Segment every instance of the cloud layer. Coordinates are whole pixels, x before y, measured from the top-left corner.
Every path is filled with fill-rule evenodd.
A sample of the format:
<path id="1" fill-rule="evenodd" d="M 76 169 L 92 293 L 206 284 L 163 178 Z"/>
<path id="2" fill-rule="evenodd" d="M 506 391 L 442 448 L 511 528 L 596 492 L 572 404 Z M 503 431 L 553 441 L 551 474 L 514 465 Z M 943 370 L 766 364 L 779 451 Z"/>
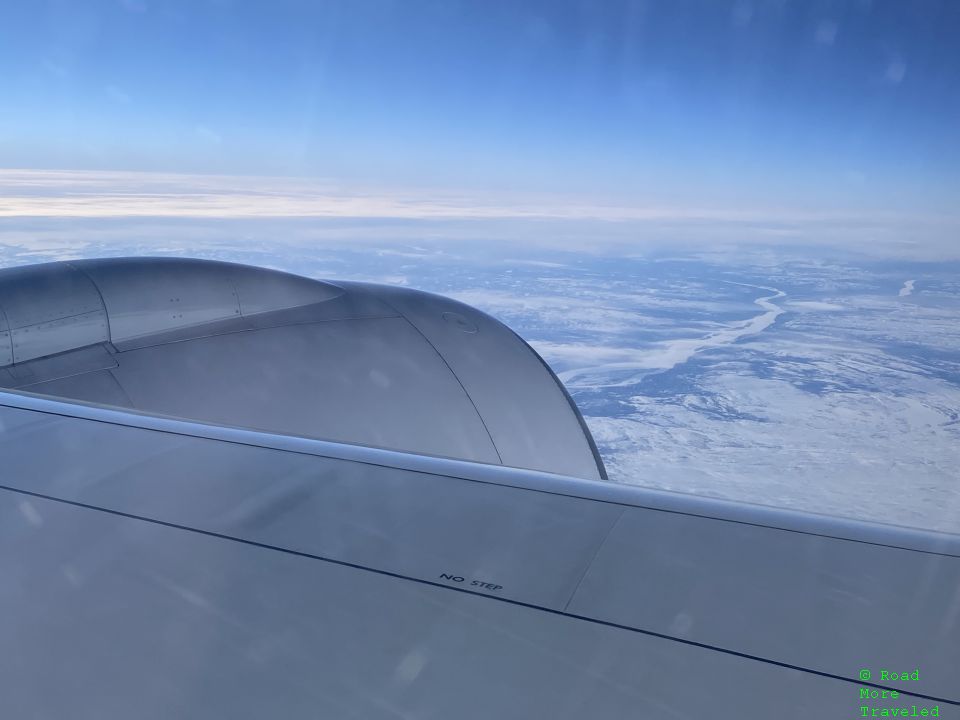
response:
<path id="1" fill-rule="evenodd" d="M 0 169 L 0 241 L 28 225 L 39 242 L 46 230 L 42 223 L 69 223 L 74 238 L 82 237 L 95 221 L 98 233 L 106 223 L 127 223 L 121 234 L 142 236 L 147 223 L 179 222 L 183 235 L 215 234 L 225 226 L 203 228 L 203 223 L 246 222 L 244 233 L 256 223 L 278 222 L 301 223 L 292 234 L 311 242 L 366 236 L 381 239 L 506 240 L 580 250 L 622 249 L 655 245 L 685 249 L 720 250 L 748 245 L 821 247 L 927 260 L 960 257 L 956 240 L 960 219 L 952 216 L 913 217 L 896 214 L 815 211 L 793 208 L 733 207 L 687 207 L 643 202 L 615 203 L 549 193 L 466 192 L 424 188 L 361 188 L 318 179 L 130 172 Z M 364 231 L 379 222 L 375 232 Z M 64 236 L 58 224 L 56 236 Z"/>

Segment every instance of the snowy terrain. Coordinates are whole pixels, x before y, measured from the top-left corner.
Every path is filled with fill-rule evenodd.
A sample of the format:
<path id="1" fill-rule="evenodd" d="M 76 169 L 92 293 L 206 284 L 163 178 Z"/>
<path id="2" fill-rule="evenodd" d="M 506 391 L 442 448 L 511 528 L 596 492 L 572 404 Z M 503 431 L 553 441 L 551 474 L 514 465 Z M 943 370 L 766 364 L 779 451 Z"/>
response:
<path id="1" fill-rule="evenodd" d="M 839 256 L 829 261 L 795 249 L 761 253 L 609 255 L 479 244 L 382 243 L 357 246 L 251 243 L 240 238 L 203 242 L 171 226 L 168 240 L 97 240 L 97 232 L 87 232 L 82 242 L 45 233 L 43 240 L 29 239 L 29 230 L 0 235 L 0 265 L 73 257 L 131 254 L 182 254 L 260 264 L 324 278 L 362 279 L 401 284 L 451 295 L 493 314 L 525 336 L 555 369 L 581 407 L 614 481 L 907 525 L 960 531 L 960 264 L 885 261 Z"/>

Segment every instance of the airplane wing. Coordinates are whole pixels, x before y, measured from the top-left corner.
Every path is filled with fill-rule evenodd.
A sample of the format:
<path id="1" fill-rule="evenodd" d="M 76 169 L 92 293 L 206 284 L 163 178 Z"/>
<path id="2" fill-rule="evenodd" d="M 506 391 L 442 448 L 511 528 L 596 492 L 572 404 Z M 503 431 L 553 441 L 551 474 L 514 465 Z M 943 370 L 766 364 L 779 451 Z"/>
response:
<path id="1" fill-rule="evenodd" d="M 0 641 L 0 703 L 4 717 L 455 718 L 854 718 L 873 708 L 904 708 L 960 718 L 960 537 L 709 499 L 562 475 L 537 466 L 537 453 L 523 456 L 523 422 L 501 407 L 501 422 L 514 422 L 513 440 L 502 444 L 521 467 L 454 456 L 447 449 L 483 447 L 453 438 L 437 453 L 371 447 L 372 434 L 333 442 L 311 435 L 231 426 L 206 418 L 169 417 L 138 404 L 136 373 L 118 374 L 127 407 L 85 401 L 61 365 L 69 349 L 8 364 L 9 385 L 55 364 L 64 394 L 30 392 L 39 381 L 0 392 Z M 430 343 L 472 392 L 478 357 L 449 358 L 437 336 Z M 460 333 L 479 322 L 466 312 L 446 324 Z M 106 340 L 114 369 L 124 366 L 123 350 Z M 4 306 L 9 338 L 25 327 L 11 321 L 10 300 Z M 478 413 L 488 428 L 498 415 L 481 402 Z M 586 468 L 593 450 L 581 439 L 578 462 Z M 416 423 L 429 423 L 429 408 L 418 409 Z M 501 453 L 496 431 L 486 438 Z M 92 379 L 84 392 L 107 386 Z"/>

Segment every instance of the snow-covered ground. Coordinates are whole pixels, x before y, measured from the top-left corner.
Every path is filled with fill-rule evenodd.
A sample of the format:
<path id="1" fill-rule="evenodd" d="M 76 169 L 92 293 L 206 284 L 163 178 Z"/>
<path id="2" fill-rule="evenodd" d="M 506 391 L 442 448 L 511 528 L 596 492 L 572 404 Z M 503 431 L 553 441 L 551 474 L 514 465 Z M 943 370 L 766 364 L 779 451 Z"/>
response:
<path id="1" fill-rule="evenodd" d="M 0 265 L 74 257 L 132 254 L 180 254 L 253 263 L 320 277 L 394 282 L 454 296 L 500 318 L 529 340 L 559 374 L 582 409 L 614 481 L 960 533 L 960 263 L 910 263 L 844 258 L 829 260 L 799 250 L 730 255 L 613 256 L 557 250 L 422 242 L 349 245 L 268 242 L 236 235 L 237 226 L 225 225 L 221 235 L 195 234 L 191 225 L 150 225 L 149 234 L 122 239 L 116 226 L 101 238 L 96 226 L 69 224 L 61 235 L 49 224 L 39 236 L 24 227 L 0 233 Z"/>
<path id="2" fill-rule="evenodd" d="M 558 371 L 581 406 L 614 481 L 960 533 L 960 298 L 955 267 L 928 267 L 923 292 L 890 292 L 900 285 L 896 266 L 843 264 L 807 266 L 798 262 L 769 267 L 684 262 L 683 268 L 636 260 L 631 269 L 621 266 L 613 281 L 588 287 L 585 277 L 567 270 L 568 278 L 546 277 L 520 283 L 516 292 L 471 290 L 453 293 L 491 311 L 519 329 Z"/>

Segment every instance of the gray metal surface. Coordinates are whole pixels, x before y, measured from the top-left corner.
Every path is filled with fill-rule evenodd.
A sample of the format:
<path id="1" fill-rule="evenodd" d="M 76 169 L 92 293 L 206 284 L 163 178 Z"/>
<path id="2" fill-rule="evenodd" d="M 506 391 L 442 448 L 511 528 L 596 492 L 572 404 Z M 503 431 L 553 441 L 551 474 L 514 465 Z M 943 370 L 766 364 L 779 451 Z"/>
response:
<path id="1" fill-rule="evenodd" d="M 7 370 L 10 374 L 10 387 L 30 387 L 45 382 L 114 368 L 118 365 L 113 355 L 104 344 L 97 344 L 62 353 L 8 366 Z"/>
<path id="2" fill-rule="evenodd" d="M 624 513 L 592 563 L 569 610 L 626 625 L 637 626 L 715 646 L 735 647 L 741 652 L 841 675 L 861 667 L 922 669 L 922 679 L 909 685 L 922 692 L 960 699 L 960 557 L 839 539 L 814 533 L 799 536 L 775 528 L 630 508 Z"/>
<path id="3" fill-rule="evenodd" d="M 336 717 L 561 717 L 791 718 L 859 716 L 861 667 L 920 669 L 920 681 L 886 686 L 912 692 L 895 705 L 940 706 L 940 717 L 958 717 L 960 537 L 757 508 L 519 470 L 203 425 L 0 392 L 0 563 L 8 578 L 0 595 L 0 636 L 5 648 L 0 695 L 14 714 L 36 717 L 126 715 Z"/>
<path id="4" fill-rule="evenodd" d="M 960 537 L 601 483 L 603 467 L 576 408 L 547 366 L 523 341 L 494 319 L 455 301 L 409 290 L 350 283 L 336 285 L 222 262 L 129 259 L 58 264 L 0 271 L 0 387 L 0 426 L 0 717 L 715 718 L 861 717 L 863 707 L 938 707 L 939 717 L 960 718 Z M 880 680 L 879 669 L 920 671 L 908 684 Z M 900 691 L 900 700 L 863 700 L 863 689 Z M 857 678 L 864 666 L 877 672 L 871 685 Z"/>
<path id="5" fill-rule="evenodd" d="M 221 424 L 238 424 L 280 432 L 398 449 L 409 448 L 422 452 L 484 462 L 500 462 L 483 424 L 456 378 L 452 377 L 441 359 L 402 318 L 376 318 L 295 325 L 264 329 L 255 333 L 234 333 L 124 352 L 113 375 L 129 396 L 133 407 Z M 183 377 L 195 378 L 187 393 L 182 386 Z M 405 348 L 402 356 L 395 355 L 395 348 Z"/>
<path id="6" fill-rule="evenodd" d="M 856 689 L 846 683 L 418 583 L 132 519 L 101 514 L 53 502 L 3 493 L 0 497 L 0 560 L 7 580 L 0 596 L 0 709 L 4 717 L 37 719 L 182 718 L 237 720 L 242 718 L 333 719 L 461 718 L 478 719 L 764 718 L 854 717 Z M 948 707 L 940 717 L 958 718 Z"/>
<path id="7" fill-rule="evenodd" d="M 9 351 L 0 350 L 0 363 L 7 364 L 22 362 L 109 340 L 109 331 L 106 312 L 97 289 L 85 275 L 69 265 L 62 262 L 0 270 L 0 330 L 8 336 L 0 335 L 0 343 L 9 343 Z"/>
<path id="8" fill-rule="evenodd" d="M 588 478 L 605 477 L 601 460 L 589 432 L 580 419 L 578 411 L 558 380 L 536 353 L 503 324 L 468 305 L 440 296 L 394 287 L 345 283 L 351 290 L 372 293 L 402 314 L 440 354 L 466 390 L 486 424 L 504 465 L 551 470 L 562 474 Z M 541 465 L 532 465 L 527 458 L 541 458 Z"/>
<path id="9" fill-rule="evenodd" d="M 327 283 L 274 271 L 227 263 L 171 258 L 76 260 L 0 271 L 0 386 L 209 422 L 595 478 L 604 477 L 603 466 L 578 412 L 558 381 L 528 345 L 497 321 L 467 306 L 427 293 L 368 285 Z"/>
<path id="10" fill-rule="evenodd" d="M 101 260 L 80 260 L 69 263 L 89 277 L 102 297 L 110 318 L 111 341 L 120 342 L 177 328 L 191 327 L 218 320 L 323 302 L 342 294 L 342 290 L 333 285 L 271 270 L 207 261 L 172 258 L 120 258 Z"/>

